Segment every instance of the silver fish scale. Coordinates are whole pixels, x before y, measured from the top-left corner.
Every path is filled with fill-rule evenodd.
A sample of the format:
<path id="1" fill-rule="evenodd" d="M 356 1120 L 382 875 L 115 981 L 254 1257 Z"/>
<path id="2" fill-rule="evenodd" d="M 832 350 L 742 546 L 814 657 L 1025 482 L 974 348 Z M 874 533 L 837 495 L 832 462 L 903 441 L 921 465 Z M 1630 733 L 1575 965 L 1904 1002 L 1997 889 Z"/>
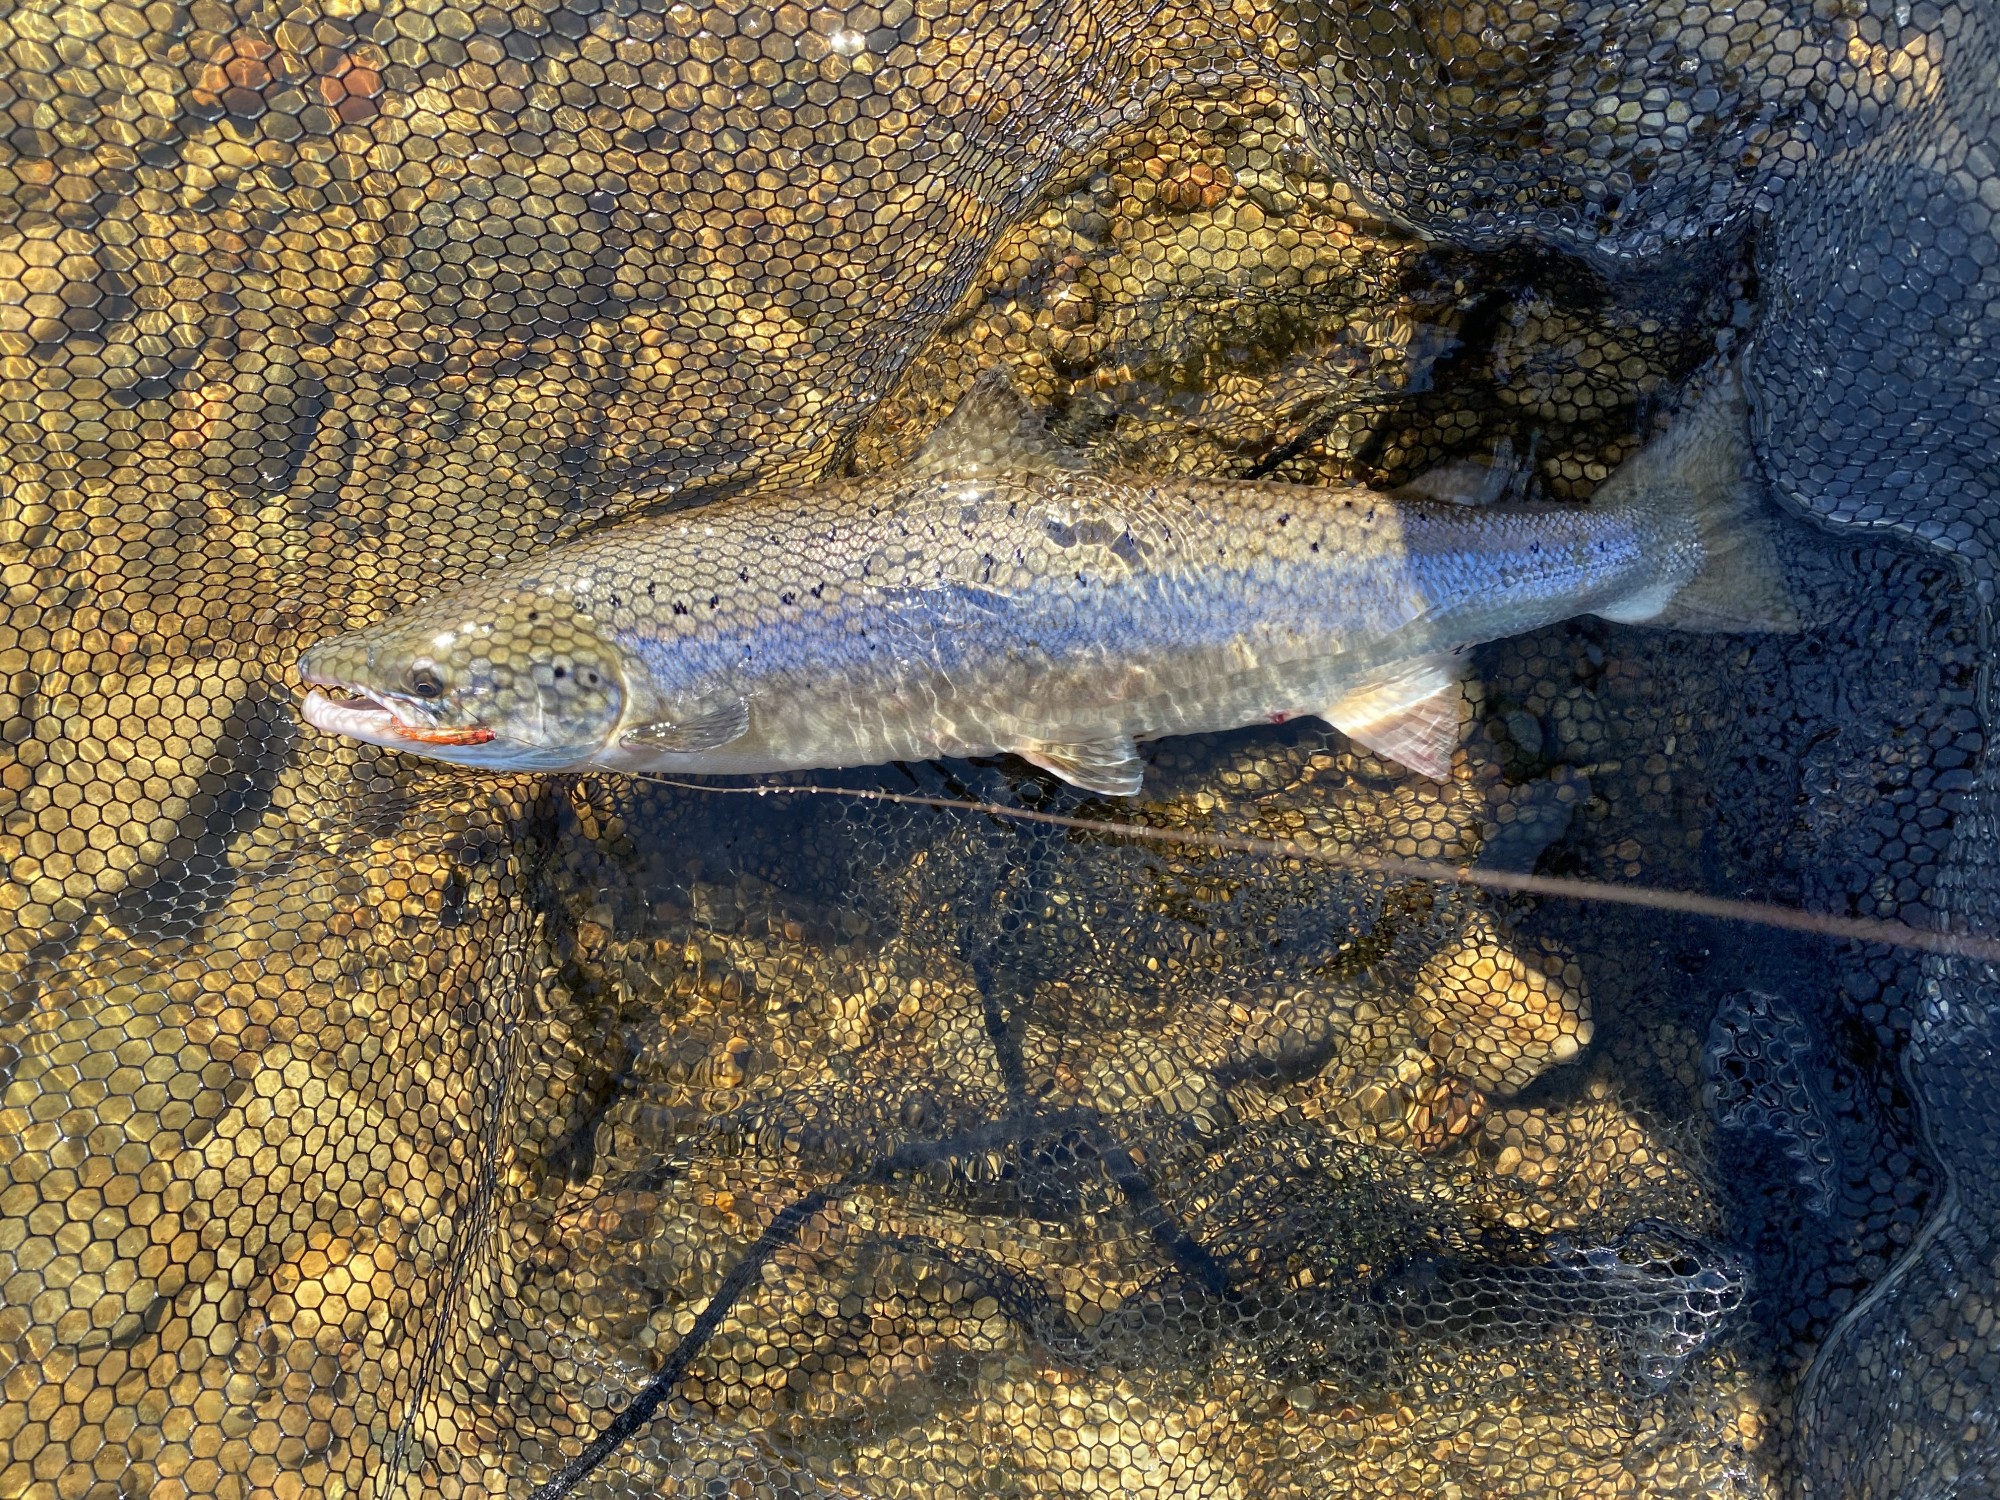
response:
<path id="1" fill-rule="evenodd" d="M 1405 659 L 1448 652 L 1569 617 L 1631 593 L 1694 544 L 1644 505 L 1525 510 L 1403 503 L 1369 491 L 1065 474 L 965 479 L 909 474 L 775 494 L 625 527 L 492 580 L 493 598 L 531 590 L 565 596 L 643 663 L 665 715 L 734 694 L 750 704 L 750 732 L 713 752 L 658 757 L 681 768 L 763 770 L 970 753 L 1129 734 L 1146 739 L 1322 710 L 1368 676 Z"/>

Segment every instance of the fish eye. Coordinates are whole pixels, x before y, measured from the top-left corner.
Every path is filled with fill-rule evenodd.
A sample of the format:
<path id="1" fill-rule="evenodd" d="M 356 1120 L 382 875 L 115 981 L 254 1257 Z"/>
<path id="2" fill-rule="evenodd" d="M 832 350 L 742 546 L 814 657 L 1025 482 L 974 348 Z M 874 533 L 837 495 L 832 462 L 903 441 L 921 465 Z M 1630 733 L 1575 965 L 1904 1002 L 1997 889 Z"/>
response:
<path id="1" fill-rule="evenodd" d="M 434 699 L 440 696 L 444 689 L 444 683 L 441 675 L 433 664 L 426 662 L 418 662 L 412 666 L 408 674 L 408 680 L 411 691 L 421 699 Z"/>

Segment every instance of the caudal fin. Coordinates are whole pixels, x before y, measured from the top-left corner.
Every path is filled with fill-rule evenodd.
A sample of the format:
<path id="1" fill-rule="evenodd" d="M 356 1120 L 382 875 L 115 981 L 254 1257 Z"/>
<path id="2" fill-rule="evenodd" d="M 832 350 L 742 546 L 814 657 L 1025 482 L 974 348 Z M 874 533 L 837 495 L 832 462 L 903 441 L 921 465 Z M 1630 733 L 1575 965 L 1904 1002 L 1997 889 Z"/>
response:
<path id="1" fill-rule="evenodd" d="M 1773 533 L 1774 510 L 1756 477 L 1750 454 L 1747 406 L 1733 368 L 1719 375 L 1705 394 L 1664 434 L 1623 465 L 1593 504 L 1628 504 L 1667 514 L 1678 512 L 1690 518 L 1699 539 L 1699 569 L 1677 588 L 1666 582 L 1619 606 L 1598 611 L 1605 619 L 1717 632 L 1791 632 L 1801 627 L 1798 611 L 1787 585 Z"/>

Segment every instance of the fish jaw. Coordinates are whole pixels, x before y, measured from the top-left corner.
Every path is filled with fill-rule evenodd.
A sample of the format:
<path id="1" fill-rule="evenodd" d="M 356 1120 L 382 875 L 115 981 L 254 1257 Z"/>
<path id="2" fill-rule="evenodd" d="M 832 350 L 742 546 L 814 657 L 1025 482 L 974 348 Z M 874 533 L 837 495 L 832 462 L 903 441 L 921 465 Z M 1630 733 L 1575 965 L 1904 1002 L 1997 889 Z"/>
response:
<path id="1" fill-rule="evenodd" d="M 301 717 L 310 727 L 345 739 L 487 772 L 529 771 L 548 772 L 576 769 L 583 762 L 576 754 L 505 742 L 491 729 L 481 726 L 453 726 L 422 722 L 395 701 L 345 683 L 308 681 L 309 689 L 301 707 Z M 347 696 L 335 697 L 324 688 L 342 689 Z"/>
<path id="2" fill-rule="evenodd" d="M 366 685 L 372 663 L 365 638 L 348 635 L 321 642 L 304 653 L 298 664 L 299 677 L 309 690 L 300 712 L 306 724 L 325 732 L 392 749 L 475 746 L 492 742 L 495 733 L 480 725 L 446 725 L 434 706 Z"/>
<path id="3" fill-rule="evenodd" d="M 492 742 L 496 737 L 492 730 L 481 727 L 451 727 L 409 723 L 398 716 L 393 706 L 366 694 L 348 699 L 335 699 L 314 686 L 308 693 L 302 708 L 303 721 L 321 731 L 389 748 L 407 748 L 411 746 L 474 746 Z"/>
<path id="4" fill-rule="evenodd" d="M 355 669 L 366 663 L 366 652 L 357 652 L 343 637 L 308 650 L 299 663 L 299 676 L 308 689 L 300 711 L 304 722 L 322 732 L 385 748 L 458 759 L 451 753 L 493 743 L 498 736 L 484 725 L 446 725 L 432 709 L 397 695 L 378 692 L 355 680 Z"/>
<path id="5" fill-rule="evenodd" d="M 446 709 L 402 694 L 366 685 L 365 676 L 373 676 L 372 654 L 365 639 L 345 636 L 319 643 L 299 658 L 298 675 L 308 690 L 299 710 L 302 721 L 321 732 L 366 744 L 489 772 L 559 772 L 579 769 L 590 762 L 596 745 L 540 745 L 510 737 L 462 709 Z M 449 723 L 452 716 L 468 722 Z"/>

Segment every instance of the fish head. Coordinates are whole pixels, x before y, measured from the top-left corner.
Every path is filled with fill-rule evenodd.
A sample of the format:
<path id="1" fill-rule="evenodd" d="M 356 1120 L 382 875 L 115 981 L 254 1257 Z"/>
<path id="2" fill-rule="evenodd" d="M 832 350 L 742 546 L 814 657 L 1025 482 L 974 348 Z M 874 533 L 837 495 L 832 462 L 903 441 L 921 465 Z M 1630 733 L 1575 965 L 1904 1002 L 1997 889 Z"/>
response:
<path id="1" fill-rule="evenodd" d="M 624 711 L 628 687 L 622 654 L 571 601 L 544 591 L 511 591 L 452 599 L 317 643 L 301 656 L 298 673 L 309 688 L 302 715 L 313 727 L 360 741 L 490 770 L 564 770 L 588 765 L 611 739 Z"/>

